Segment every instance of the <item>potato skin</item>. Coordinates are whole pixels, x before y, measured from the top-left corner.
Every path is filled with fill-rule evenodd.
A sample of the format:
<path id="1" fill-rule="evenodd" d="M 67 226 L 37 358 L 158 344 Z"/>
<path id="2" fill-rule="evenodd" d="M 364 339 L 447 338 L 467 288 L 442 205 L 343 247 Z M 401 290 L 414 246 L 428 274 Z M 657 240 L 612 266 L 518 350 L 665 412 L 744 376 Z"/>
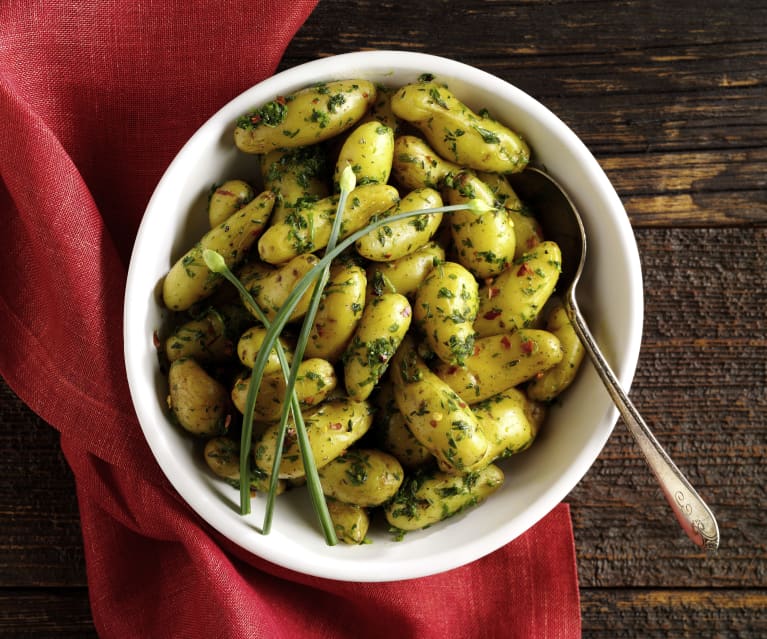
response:
<path id="1" fill-rule="evenodd" d="M 492 282 L 483 286 L 479 291 L 480 305 L 474 326 L 479 336 L 494 335 L 533 325 L 554 290 L 561 271 L 561 251 L 553 241 L 544 241 L 533 249 L 525 254 Z"/>
<path id="2" fill-rule="evenodd" d="M 476 175 L 491 189 L 497 202 L 505 209 L 513 225 L 515 237 L 515 248 L 514 259 L 518 259 L 526 252 L 530 251 L 544 240 L 542 229 L 539 223 L 531 212 L 521 201 L 504 175 L 481 172 Z"/>
<path id="3" fill-rule="evenodd" d="M 412 338 L 406 338 L 392 362 L 391 373 L 395 402 L 409 429 L 416 439 L 434 455 L 441 469 L 446 472 L 463 473 L 474 471 L 481 467 L 489 444 L 478 421 L 466 402 L 428 368 L 416 351 Z"/>
<path id="4" fill-rule="evenodd" d="M 174 311 L 183 311 L 213 293 L 224 278 L 210 271 L 204 262 L 202 255 L 205 249 L 215 250 L 223 257 L 228 267 L 232 269 L 245 258 L 247 252 L 260 236 L 267 224 L 274 204 L 275 196 L 270 192 L 264 192 L 207 233 L 173 265 L 163 281 L 163 300 L 166 307 Z"/>
<path id="5" fill-rule="evenodd" d="M 430 451 L 415 438 L 409 429 L 395 401 L 392 381 L 385 377 L 380 385 L 375 396 L 375 404 L 377 408 L 374 426 L 375 439 L 378 446 L 384 451 L 394 456 L 404 468 L 411 470 L 424 466 L 435 460 Z"/>
<path id="6" fill-rule="evenodd" d="M 541 405 L 528 399 L 521 390 L 510 388 L 472 407 L 477 419 L 482 423 L 483 429 L 490 443 L 485 459 L 488 463 L 511 456 L 529 448 L 538 433 L 546 409 Z"/>
<path id="7" fill-rule="evenodd" d="M 526 166 L 530 155 L 529 147 L 518 135 L 505 126 L 490 118 L 478 116 L 445 87 L 435 82 L 418 82 L 403 87 L 394 94 L 391 100 L 392 111 L 397 117 L 416 126 L 441 157 L 474 170 L 500 173 L 519 172 Z"/>
<path id="8" fill-rule="evenodd" d="M 307 433 L 317 469 L 321 468 L 340 455 L 365 434 L 371 426 L 373 419 L 373 408 L 367 401 L 358 402 L 348 399 L 328 400 L 312 411 L 306 413 L 304 417 Z M 285 442 L 278 475 L 280 478 L 293 479 L 304 477 L 305 473 L 300 452 L 294 431 L 289 430 Z M 279 424 L 273 424 L 266 429 L 254 447 L 254 455 L 256 466 L 265 472 L 270 473 L 272 468 L 276 446 Z"/>
<path id="9" fill-rule="evenodd" d="M 545 402 L 552 401 L 572 384 L 575 378 L 585 355 L 585 350 L 572 325 L 562 304 L 558 301 L 550 311 L 545 325 L 547 330 L 556 336 L 560 342 L 563 355 L 561 360 L 557 364 L 529 383 L 526 388 L 527 395 L 532 399 Z"/>
<path id="10" fill-rule="evenodd" d="M 240 482 L 240 443 L 226 436 L 212 438 L 205 443 L 203 455 L 208 466 L 215 475 L 238 487 Z M 250 489 L 260 492 L 269 492 L 269 477 L 261 471 L 253 469 L 250 479 Z M 282 480 L 277 480 L 276 494 L 282 494 L 286 488 L 286 482 Z"/>
<path id="11" fill-rule="evenodd" d="M 506 269 L 513 261 L 516 247 L 516 236 L 514 230 L 514 225 L 505 208 L 501 207 L 478 216 L 469 210 L 453 211 L 449 217 L 451 235 L 457 250 L 458 261 L 477 277 L 482 279 L 498 275 Z M 491 206 L 497 206 L 493 191 L 473 173 L 464 171 L 455 175 L 450 175 L 445 181 L 446 200 L 451 204 L 464 204 L 473 199 L 477 199 Z"/>
<path id="12" fill-rule="evenodd" d="M 259 256 L 264 262 L 272 264 L 281 264 L 299 255 L 311 253 L 327 246 L 338 204 L 338 196 L 336 195 L 295 208 L 283 221 L 272 225 L 265 231 L 258 243 Z M 364 227 L 373 216 L 384 212 L 399 201 L 399 194 L 394 187 L 384 184 L 370 184 L 357 187 L 349 195 L 343 212 L 339 237 L 343 238 Z"/>
<path id="13" fill-rule="evenodd" d="M 299 255 L 277 268 L 253 262 L 246 271 L 240 275 L 240 279 L 259 307 L 270 321 L 274 319 L 277 313 L 286 302 L 290 294 L 303 277 L 319 262 L 319 258 L 312 254 Z M 301 319 L 306 313 L 315 284 L 311 284 L 308 288 L 289 317 L 290 322 Z M 243 303 L 254 316 L 258 318 L 257 314 L 251 307 L 247 300 L 243 299 Z"/>
<path id="14" fill-rule="evenodd" d="M 478 285 L 472 274 L 458 263 L 447 261 L 431 270 L 419 287 L 414 300 L 414 319 L 422 330 L 429 346 L 442 361 L 452 364 L 462 365 L 466 357 L 473 353 L 475 332 L 473 326 L 479 308 Z"/>
<path id="15" fill-rule="evenodd" d="M 325 289 L 306 344 L 305 357 L 319 357 L 334 363 L 339 360 L 350 341 L 361 319 L 365 305 L 365 297 L 367 285 L 367 279 L 364 269 L 356 264 L 348 263 L 334 268 Z"/>
<path id="16" fill-rule="evenodd" d="M 422 247 L 411 253 L 391 262 L 379 262 L 370 264 L 367 269 L 368 285 L 368 296 L 373 297 L 395 292 L 409 297 L 413 296 L 424 279 L 433 268 L 445 261 L 445 251 L 436 241 L 430 241 Z"/>
<path id="17" fill-rule="evenodd" d="M 260 326 L 253 326 L 246 330 L 240 337 L 237 344 L 237 352 L 240 362 L 245 366 L 252 369 L 267 333 L 266 329 Z M 276 348 L 273 348 L 266 362 L 263 371 L 265 375 L 271 374 L 281 370 L 281 365 L 277 353 Z M 283 337 L 277 338 L 282 345 L 288 364 L 292 363 L 292 347 Z"/>
<path id="18" fill-rule="evenodd" d="M 395 136 L 397 136 L 402 128 L 403 124 L 393 113 L 391 109 L 391 97 L 396 91 L 395 87 L 377 86 L 377 94 L 375 102 L 371 105 L 366 115 L 362 118 L 361 122 L 365 122 L 376 121 L 387 126 L 393 130 Z"/>
<path id="19" fill-rule="evenodd" d="M 332 364 L 320 358 L 304 359 L 299 365 L 298 374 L 294 390 L 302 410 L 306 410 L 321 403 L 337 387 L 337 378 Z M 282 370 L 263 376 L 254 407 L 254 417 L 257 421 L 270 422 L 279 420 L 286 398 L 286 382 Z M 231 393 L 232 402 L 241 413 L 245 412 L 246 397 L 251 381 L 251 377 L 237 379 Z"/>
<path id="20" fill-rule="evenodd" d="M 346 544 L 355 545 L 364 543 L 366 538 L 370 523 L 369 516 L 365 508 L 359 506 L 338 501 L 331 498 L 326 500 L 329 513 L 339 540 Z"/>
<path id="21" fill-rule="evenodd" d="M 444 159 L 435 151 L 421 137 L 410 135 L 404 135 L 395 137 L 392 173 L 397 182 L 406 188 L 411 190 L 422 188 L 440 189 L 447 175 L 460 173 L 464 169 L 459 165 Z"/>
<path id="22" fill-rule="evenodd" d="M 441 363 L 434 366 L 434 372 L 464 399 L 468 404 L 475 404 L 491 397 L 502 391 L 516 386 L 534 378 L 539 374 L 550 369 L 561 361 L 563 354 L 559 339 L 549 331 L 533 329 L 521 329 L 511 333 L 483 337 L 475 340 L 473 353 L 466 358 L 463 367 Z"/>
<path id="23" fill-rule="evenodd" d="M 412 316 L 412 310 L 408 299 L 398 293 L 388 293 L 372 299 L 365 307 L 359 324 L 343 356 L 344 377 L 347 394 L 353 399 L 362 400 L 369 396 L 384 373 L 410 327 Z"/>
<path id="24" fill-rule="evenodd" d="M 369 260 L 381 262 L 394 261 L 412 253 L 430 241 L 442 222 L 443 214 L 439 213 L 424 214 L 387 224 L 359 239 L 356 243 L 356 250 L 363 257 Z M 382 215 L 387 218 L 396 214 L 424 209 L 437 208 L 443 205 L 442 199 L 438 192 L 428 187 L 412 191 L 402 198 L 398 204 Z"/>
<path id="25" fill-rule="evenodd" d="M 252 187 L 245 181 L 237 179 L 229 180 L 214 188 L 210 195 L 208 203 L 208 214 L 210 227 L 213 228 L 224 222 L 230 216 L 246 204 L 253 200 L 255 194 Z"/>
<path id="26" fill-rule="evenodd" d="M 330 195 L 326 178 L 329 171 L 324 149 L 321 144 L 300 148 L 275 150 L 260 157 L 260 169 L 265 189 L 274 192 L 276 196 L 276 202 L 272 213 L 271 224 L 282 222 L 295 208 L 300 207 L 301 203 L 322 199 Z"/>
<path id="27" fill-rule="evenodd" d="M 171 364 L 168 375 L 169 385 L 169 394 L 168 403 L 179 424 L 187 431 L 195 435 L 209 437 L 224 434 L 227 430 L 231 406 L 226 388 L 211 376 L 192 358 L 180 358 Z"/>
<path id="28" fill-rule="evenodd" d="M 246 153 L 263 154 L 276 149 L 302 147 L 324 141 L 347 130 L 360 120 L 375 101 L 377 94 L 375 84 L 365 80 L 345 80 L 324 83 L 300 90 L 288 96 L 280 97 L 238 118 L 234 132 L 234 142 L 238 149 Z"/>
<path id="29" fill-rule="evenodd" d="M 387 521 L 392 527 L 404 531 L 419 530 L 433 525 L 483 501 L 502 486 L 505 474 L 495 465 L 491 464 L 473 473 L 458 475 L 438 471 L 417 473 L 407 478 L 393 500 L 386 505 L 384 510 Z"/>
<path id="30" fill-rule="evenodd" d="M 404 479 L 404 470 L 396 458 L 380 450 L 365 448 L 358 449 L 354 448 L 336 458 L 321 469 L 319 475 L 324 494 L 337 500 L 363 507 L 376 507 L 391 499 L 396 493 Z"/>
<path id="31" fill-rule="evenodd" d="M 228 338 L 224 319 L 217 311 L 211 308 L 200 316 L 183 323 L 174 330 L 173 334 L 166 339 L 165 346 L 165 354 L 170 362 L 174 361 L 183 357 L 191 357 L 200 362 L 221 362 L 231 356 L 234 348 L 232 341 Z"/>
<path id="32" fill-rule="evenodd" d="M 386 184 L 391 173 L 394 148 L 394 134 L 391 128 L 377 121 L 371 121 L 359 125 L 350 132 L 339 153 L 333 177 L 333 182 L 336 191 L 340 191 L 340 185 L 341 174 L 347 165 L 352 167 L 358 185 L 373 183 Z"/>

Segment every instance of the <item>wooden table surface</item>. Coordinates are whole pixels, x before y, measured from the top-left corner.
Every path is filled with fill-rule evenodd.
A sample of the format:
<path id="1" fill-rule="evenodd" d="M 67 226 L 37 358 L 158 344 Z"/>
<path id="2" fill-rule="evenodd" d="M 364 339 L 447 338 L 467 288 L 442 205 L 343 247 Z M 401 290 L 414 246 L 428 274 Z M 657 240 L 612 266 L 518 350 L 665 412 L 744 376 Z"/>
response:
<path id="1" fill-rule="evenodd" d="M 636 234 L 644 275 L 646 314 L 641 355 L 631 395 L 660 440 L 717 514 L 723 540 L 717 556 L 706 557 L 683 536 L 632 440 L 620 423 L 593 468 L 567 498 L 572 510 L 580 580 L 584 637 L 766 637 L 767 633 L 767 528 L 764 467 L 767 364 L 765 265 L 767 258 L 767 9 L 766 0 L 664 0 L 368 1 L 347 2 L 323 0 L 288 48 L 281 69 L 322 56 L 362 49 L 408 49 L 452 57 L 504 78 L 549 106 L 581 137 L 601 163 L 623 201 Z M 95 637 L 90 619 L 82 545 L 73 480 L 58 446 L 58 436 L 0 383 L 0 637 Z"/>

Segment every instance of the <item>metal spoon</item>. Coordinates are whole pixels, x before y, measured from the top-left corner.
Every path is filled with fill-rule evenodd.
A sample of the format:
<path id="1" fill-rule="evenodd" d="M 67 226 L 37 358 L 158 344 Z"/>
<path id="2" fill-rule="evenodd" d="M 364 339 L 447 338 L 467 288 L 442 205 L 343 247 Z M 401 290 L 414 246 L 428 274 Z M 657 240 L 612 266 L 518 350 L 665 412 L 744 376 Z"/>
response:
<path id="1" fill-rule="evenodd" d="M 553 178 L 540 169 L 530 167 L 510 177 L 511 184 L 521 199 L 533 208 L 547 238 L 556 242 L 562 251 L 562 270 L 557 288 L 566 290 L 563 302 L 570 320 L 598 373 L 630 432 L 644 455 L 674 513 L 688 537 L 697 545 L 708 551 L 715 551 L 719 544 L 719 530 L 714 515 L 658 442 L 649 428 L 627 396 L 596 343 L 578 307 L 575 292 L 586 259 L 587 245 L 584 227 L 578 211 L 565 192 Z"/>

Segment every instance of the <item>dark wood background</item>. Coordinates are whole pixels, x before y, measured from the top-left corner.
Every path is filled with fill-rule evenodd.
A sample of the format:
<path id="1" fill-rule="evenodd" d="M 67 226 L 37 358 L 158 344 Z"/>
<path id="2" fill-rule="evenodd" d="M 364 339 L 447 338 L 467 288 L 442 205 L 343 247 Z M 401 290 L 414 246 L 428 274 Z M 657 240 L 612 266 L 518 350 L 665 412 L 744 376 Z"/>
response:
<path id="1" fill-rule="evenodd" d="M 368 48 L 410 49 L 442 55 L 472 64 L 508 80 L 546 104 L 578 133 L 600 161 L 626 206 L 638 242 L 645 279 L 646 313 L 642 351 L 631 395 L 671 455 L 716 512 L 722 535 L 721 551 L 714 557 L 703 556 L 681 533 L 646 466 L 621 423 L 590 472 L 568 498 L 574 522 L 581 594 L 584 637 L 767 637 L 767 525 L 764 470 L 767 361 L 765 266 L 767 259 L 767 3 L 763 0 L 631 0 L 403 1 L 322 1 L 286 52 L 282 68 L 327 55 Z M 30 411 L 0 382 L 0 637 L 93 637 L 74 483 L 58 446 L 58 434 Z"/>

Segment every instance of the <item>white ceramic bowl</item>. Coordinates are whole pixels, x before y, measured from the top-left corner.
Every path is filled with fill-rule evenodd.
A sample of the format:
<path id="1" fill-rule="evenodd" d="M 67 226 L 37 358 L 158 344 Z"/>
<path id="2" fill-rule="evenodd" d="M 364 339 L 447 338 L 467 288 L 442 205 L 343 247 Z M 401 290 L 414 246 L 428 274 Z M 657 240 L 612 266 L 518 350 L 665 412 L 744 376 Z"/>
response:
<path id="1" fill-rule="evenodd" d="M 190 438 L 169 422 L 165 400 L 167 383 L 160 371 L 151 335 L 164 322 L 164 313 L 158 301 L 157 286 L 174 261 L 205 232 L 204 200 L 211 183 L 255 173 L 256 160 L 237 151 L 232 142 L 233 121 L 251 108 L 320 80 L 361 78 L 396 87 L 414 80 L 427 71 L 448 84 L 453 92 L 475 110 L 486 106 L 495 116 L 523 134 L 533 150 L 534 161 L 541 163 L 563 184 L 582 213 L 589 238 L 588 262 L 579 291 L 581 306 L 598 341 L 624 387 L 630 387 L 639 354 L 643 317 L 642 279 L 636 243 L 622 204 L 594 157 L 567 126 L 538 101 L 493 75 L 454 61 L 418 53 L 377 51 L 345 54 L 304 64 L 271 77 L 238 96 L 209 119 L 190 139 L 171 164 L 151 197 L 136 239 L 127 280 L 124 319 L 125 360 L 132 397 L 144 434 L 162 470 L 186 502 L 211 526 L 243 548 L 278 565 L 311 575 L 350 581 L 386 581 L 419 577 L 458 567 L 490 553 L 525 532 L 563 500 L 593 464 L 614 427 L 618 414 L 588 362 L 560 405 L 553 409 L 542 433 L 530 449 L 501 463 L 507 475 L 505 485 L 484 504 L 398 542 L 383 528 L 371 531 L 372 545 L 327 547 L 319 529 L 305 490 L 296 490 L 278 499 L 271 535 L 263 536 L 257 530 L 263 518 L 263 499 L 253 499 L 253 514 L 245 518 L 238 514 L 239 492 L 212 477 Z"/>

